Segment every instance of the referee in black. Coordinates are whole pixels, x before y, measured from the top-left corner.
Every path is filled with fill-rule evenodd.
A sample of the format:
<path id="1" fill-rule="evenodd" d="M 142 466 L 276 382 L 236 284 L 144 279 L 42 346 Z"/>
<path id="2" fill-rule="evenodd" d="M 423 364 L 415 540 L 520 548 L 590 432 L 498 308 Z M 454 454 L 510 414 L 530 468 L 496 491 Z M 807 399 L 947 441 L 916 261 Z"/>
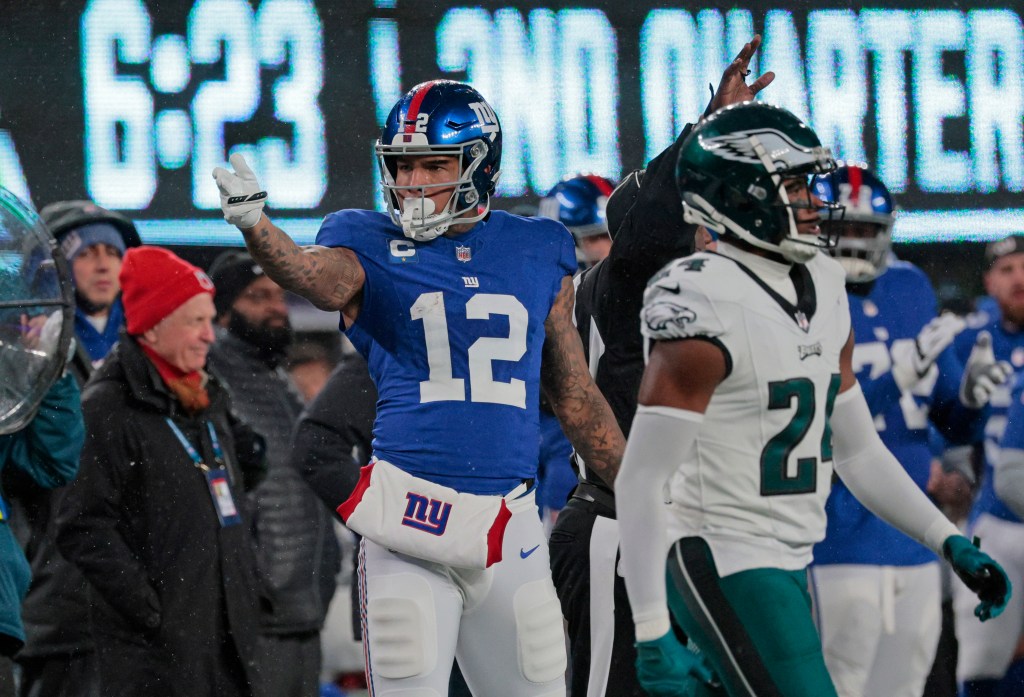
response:
<path id="1" fill-rule="evenodd" d="M 688 124 L 673 144 L 648 163 L 647 169 L 630 173 L 608 198 L 607 218 L 613 241 L 609 256 L 577 277 L 575 316 L 595 381 L 610 405 L 624 434 L 628 435 L 637 404 L 637 395 L 644 367 L 644 349 L 638 321 L 647 280 L 672 260 L 694 253 L 696 227 L 684 222 L 681 200 L 675 186 L 675 171 L 678 153 L 692 126 Z M 617 572 L 619 539 L 613 491 L 577 457 L 580 481 L 557 519 L 549 543 L 553 578 L 568 625 L 572 697 L 643 697 L 644 693 L 637 680 L 635 670 L 634 627 L 623 577 Z M 747 86 L 748 63 L 762 41 L 756 35 L 727 67 L 705 115 L 727 105 L 752 99 L 775 78 L 768 72 Z"/>

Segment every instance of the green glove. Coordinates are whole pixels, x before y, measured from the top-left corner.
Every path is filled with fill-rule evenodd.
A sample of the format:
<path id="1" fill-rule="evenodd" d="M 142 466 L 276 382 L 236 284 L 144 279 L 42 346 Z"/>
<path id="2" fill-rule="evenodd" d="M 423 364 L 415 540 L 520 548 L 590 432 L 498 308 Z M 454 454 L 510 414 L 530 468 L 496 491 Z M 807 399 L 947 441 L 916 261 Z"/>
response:
<path id="1" fill-rule="evenodd" d="M 956 573 L 969 589 L 976 593 L 981 601 L 975 609 L 975 614 L 982 622 L 1000 615 L 1005 608 L 1012 592 L 1012 586 L 1003 568 L 993 559 L 978 548 L 979 541 L 976 537 L 974 545 L 963 535 L 952 535 L 943 543 L 943 553 Z"/>
<path id="2" fill-rule="evenodd" d="M 636 643 L 637 655 L 636 665 L 639 682 L 647 693 L 656 697 L 688 697 L 692 695 L 707 694 L 702 688 L 711 686 L 715 681 L 713 672 L 702 656 L 684 647 L 676 638 L 670 629 L 665 635 L 653 640 Z"/>

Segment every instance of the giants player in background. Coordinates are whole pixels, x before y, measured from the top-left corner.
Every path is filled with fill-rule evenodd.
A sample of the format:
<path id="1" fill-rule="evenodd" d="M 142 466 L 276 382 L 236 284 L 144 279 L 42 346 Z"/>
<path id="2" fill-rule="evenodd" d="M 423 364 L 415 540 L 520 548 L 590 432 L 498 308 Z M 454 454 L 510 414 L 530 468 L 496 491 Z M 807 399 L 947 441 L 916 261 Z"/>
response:
<path id="1" fill-rule="evenodd" d="M 338 511 L 362 536 L 360 559 L 364 643 L 373 695 L 445 696 L 455 656 L 474 694 L 528 697 L 564 695 L 565 656 L 561 614 L 551 579 L 545 538 L 533 496 L 538 457 L 538 407 L 542 387 L 570 440 L 612 484 L 625 440 L 608 406 L 591 379 L 572 319 L 575 250 L 571 234 L 557 221 L 524 218 L 488 209 L 500 168 L 501 125 L 485 99 L 468 84 L 439 80 L 416 85 L 392 108 L 376 146 L 389 214 L 346 209 L 326 217 L 314 245 L 300 248 L 261 212 L 266 195 L 240 155 L 230 158 L 235 171 L 214 170 L 226 219 L 241 229 L 250 252 L 269 277 L 323 309 L 341 311 L 345 325 L 355 329 L 379 394 L 372 462 L 352 497 Z M 364 510 L 369 523 L 355 526 Z"/>
<path id="2" fill-rule="evenodd" d="M 608 200 L 615 187 L 614 183 L 599 175 L 583 173 L 568 177 L 559 182 L 540 201 L 538 215 L 561 221 L 572 233 L 582 253 L 584 265 L 589 268 L 609 255 L 612 243 L 606 212 Z"/>
<path id="3" fill-rule="evenodd" d="M 969 517 L 968 534 L 979 537 L 984 547 L 1003 562 L 1012 582 L 1024 585 L 1024 524 L 1022 519 L 1020 480 L 1014 473 L 1019 467 L 1019 455 L 1024 446 L 1020 422 L 1020 392 L 1012 401 L 1009 385 L 1003 385 L 992 394 L 983 433 L 985 464 L 980 491 Z M 963 589 L 954 587 L 954 607 L 959 654 L 957 675 L 963 697 L 994 697 L 1019 693 L 1020 688 L 999 691 L 1012 660 L 1021 658 L 1020 645 L 1024 623 L 1024 603 L 1020 597 L 1013 598 L 1003 615 L 983 625 L 972 622 L 970 597 Z M 969 327 L 956 339 L 955 348 L 961 359 L 967 356 L 978 338 L 990 341 L 996 359 L 1009 362 L 1016 371 L 1018 386 L 1024 361 L 1024 236 L 1014 235 L 989 244 L 985 254 L 988 267 L 984 275 L 985 290 L 998 304 L 999 315 L 977 325 L 969 320 Z M 1014 427 L 1008 428 L 1008 414 L 1013 411 Z"/>
<path id="4" fill-rule="evenodd" d="M 538 216 L 560 221 L 571 231 L 577 245 L 577 256 L 582 268 L 589 268 L 607 256 L 612 243 L 607 220 L 606 209 L 608 198 L 614 189 L 614 184 L 606 178 L 592 174 L 578 174 L 561 180 L 539 202 Z M 537 499 L 547 531 L 554 524 L 577 480 L 571 461 L 572 448 L 546 400 L 542 398 L 540 416 L 541 439 Z"/>
<path id="5" fill-rule="evenodd" d="M 842 220 L 822 221 L 822 227 L 839 238 L 830 251 L 844 269 L 854 338 L 852 365 L 881 439 L 922 491 L 929 480 L 932 456 L 928 446 L 929 416 L 946 414 L 963 387 L 974 408 L 987 400 L 993 381 L 978 386 L 980 350 L 966 373 L 949 347 L 964 325 L 964 320 L 949 313 L 936 318 L 937 301 L 929 279 L 916 267 L 891 256 L 891 233 L 895 219 L 893 198 L 882 182 L 863 165 L 849 164 L 816 179 L 815 191 L 819 198 L 845 207 Z M 827 521 L 826 538 L 815 546 L 811 577 L 816 616 L 826 664 L 840 697 L 879 695 L 890 697 L 920 697 L 935 656 L 941 625 L 941 583 L 938 555 L 871 513 L 840 479 L 835 481 L 826 505 Z M 1005 381 L 1008 366 L 996 365 L 996 379 Z M 984 392 L 973 398 L 976 386 Z"/>

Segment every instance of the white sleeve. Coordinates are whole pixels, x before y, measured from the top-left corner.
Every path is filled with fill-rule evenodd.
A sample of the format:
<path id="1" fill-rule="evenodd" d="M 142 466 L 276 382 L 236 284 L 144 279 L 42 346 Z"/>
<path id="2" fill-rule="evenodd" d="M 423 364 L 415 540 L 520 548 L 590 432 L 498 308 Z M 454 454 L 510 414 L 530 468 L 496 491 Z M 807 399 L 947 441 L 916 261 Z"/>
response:
<path id="1" fill-rule="evenodd" d="M 666 407 L 640 406 L 637 410 L 630 432 L 621 467 L 615 483 L 616 505 L 621 538 L 622 564 L 638 641 L 647 641 L 663 635 L 670 629 L 666 595 L 666 557 L 670 541 L 666 539 L 666 517 L 664 487 L 676 471 L 684 453 L 688 452 L 697 435 L 703 415 L 695 412 Z"/>
<path id="2" fill-rule="evenodd" d="M 995 492 L 999 498 L 1017 515 L 1024 518 L 1024 450 L 1013 448 L 1003 448 L 995 461 L 993 481 Z"/>
<path id="3" fill-rule="evenodd" d="M 951 535 L 959 535 L 959 530 L 937 509 L 906 472 L 879 437 L 859 385 L 855 384 L 852 388 L 840 394 L 836 400 L 830 421 L 833 433 L 833 454 L 837 473 L 856 498 L 872 512 L 895 527 L 941 555 L 943 542 Z"/>

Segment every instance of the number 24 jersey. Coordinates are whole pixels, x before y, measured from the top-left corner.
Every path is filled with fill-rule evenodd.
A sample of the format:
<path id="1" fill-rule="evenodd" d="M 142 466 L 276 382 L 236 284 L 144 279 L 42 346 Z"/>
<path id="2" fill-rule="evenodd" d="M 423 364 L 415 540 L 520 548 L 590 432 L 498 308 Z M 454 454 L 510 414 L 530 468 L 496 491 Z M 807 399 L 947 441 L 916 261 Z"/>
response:
<path id="1" fill-rule="evenodd" d="M 832 444 L 828 418 L 840 385 L 839 355 L 850 334 L 850 319 L 842 268 L 821 253 L 807 263 L 793 265 L 790 275 L 798 294 L 795 306 L 774 292 L 748 268 L 727 256 L 704 252 L 675 261 L 653 278 L 646 292 L 641 327 L 646 338 L 654 340 L 697 338 L 715 343 L 726 355 L 727 375 L 712 395 L 692 451 L 665 455 L 679 458 L 678 470 L 670 485 L 670 533 L 676 537 L 701 536 L 709 543 L 721 576 L 761 566 L 797 570 L 810 563 L 813 544 L 825 535 L 825 504 L 832 477 Z"/>
<path id="2" fill-rule="evenodd" d="M 541 352 L 545 337 L 544 325 L 564 278 L 577 269 L 572 235 L 556 221 L 523 218 L 496 210 L 466 233 L 421 243 L 409 240 L 385 214 L 347 209 L 327 216 L 318 234 L 317 245 L 351 248 L 358 256 L 366 275 L 360 312 L 354 326 L 360 340 L 354 342 L 367 359 L 379 393 L 373 443 L 375 455 L 412 474 L 468 493 L 505 493 L 523 479 L 535 477 L 538 459 L 538 422 Z"/>

